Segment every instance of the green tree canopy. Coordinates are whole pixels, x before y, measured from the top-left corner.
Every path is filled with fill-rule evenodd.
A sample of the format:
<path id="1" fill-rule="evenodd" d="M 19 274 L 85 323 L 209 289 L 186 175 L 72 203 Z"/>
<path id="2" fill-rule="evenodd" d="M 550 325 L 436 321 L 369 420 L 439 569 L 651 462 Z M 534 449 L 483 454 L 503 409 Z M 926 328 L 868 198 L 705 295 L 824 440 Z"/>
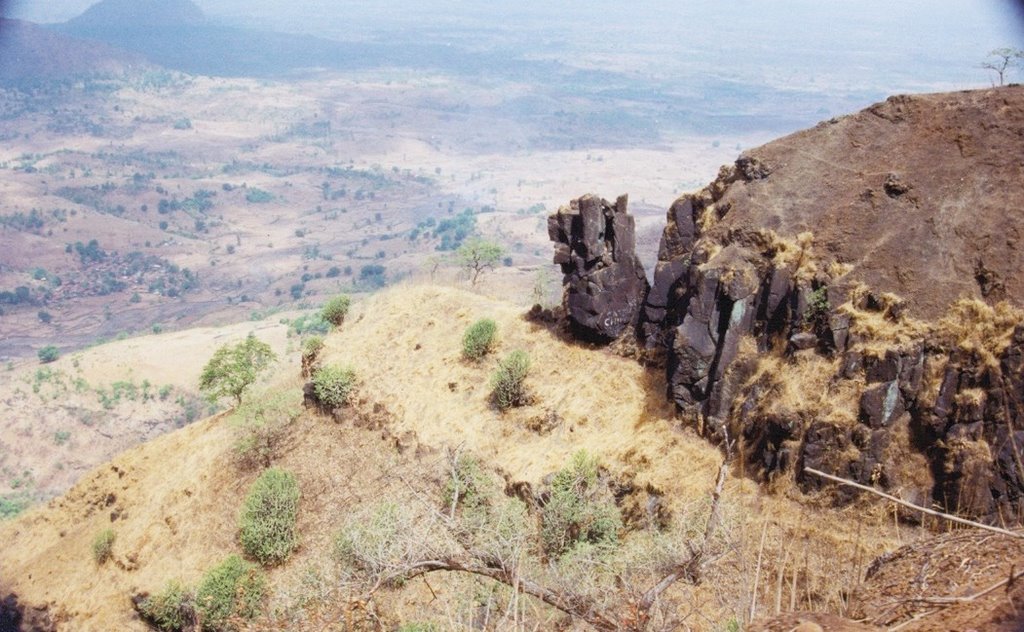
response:
<path id="1" fill-rule="evenodd" d="M 497 243 L 479 238 L 473 238 L 465 242 L 456 250 L 455 255 L 456 262 L 467 272 L 473 285 L 477 283 L 479 276 L 487 269 L 493 269 L 504 254 L 504 248 Z"/>
<path id="2" fill-rule="evenodd" d="M 199 387 L 210 398 L 215 400 L 225 396 L 234 396 L 237 405 L 241 403 L 241 395 L 247 387 L 255 382 L 260 373 L 264 371 L 276 357 L 269 345 L 258 340 L 251 332 L 246 339 L 234 345 L 226 345 L 219 348 L 204 367 L 200 377 Z"/>

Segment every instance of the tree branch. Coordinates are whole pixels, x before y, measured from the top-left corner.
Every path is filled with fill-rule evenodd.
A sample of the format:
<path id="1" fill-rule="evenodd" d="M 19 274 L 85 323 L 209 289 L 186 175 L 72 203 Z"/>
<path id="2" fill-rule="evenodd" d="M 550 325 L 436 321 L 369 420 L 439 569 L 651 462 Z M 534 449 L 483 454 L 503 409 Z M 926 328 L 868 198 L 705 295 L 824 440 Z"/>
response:
<path id="1" fill-rule="evenodd" d="M 414 563 L 402 570 L 377 583 L 374 589 L 398 578 L 410 579 L 433 572 L 444 571 L 475 574 L 495 580 L 512 588 L 540 599 L 545 603 L 571 616 L 580 618 L 602 632 L 614 632 L 622 629 L 620 625 L 595 610 L 591 601 L 574 595 L 563 595 L 543 586 L 532 580 L 520 576 L 501 565 L 493 566 L 455 557 L 432 560 L 426 560 Z"/>
<path id="2" fill-rule="evenodd" d="M 690 542 L 690 557 L 678 564 L 656 584 L 643 595 L 637 605 L 638 615 L 646 621 L 650 609 L 664 591 L 678 581 L 684 578 L 695 584 L 700 581 L 709 546 L 720 521 L 719 505 L 728 469 L 728 461 L 726 460 L 720 465 L 712 498 L 711 510 L 701 543 L 696 547 Z"/>
<path id="3" fill-rule="evenodd" d="M 911 509 L 917 510 L 927 514 L 965 525 L 1016 538 L 1024 538 L 1024 534 L 970 520 L 942 512 L 919 506 L 868 486 L 823 472 L 806 466 L 803 471 L 832 481 L 866 491 Z"/>

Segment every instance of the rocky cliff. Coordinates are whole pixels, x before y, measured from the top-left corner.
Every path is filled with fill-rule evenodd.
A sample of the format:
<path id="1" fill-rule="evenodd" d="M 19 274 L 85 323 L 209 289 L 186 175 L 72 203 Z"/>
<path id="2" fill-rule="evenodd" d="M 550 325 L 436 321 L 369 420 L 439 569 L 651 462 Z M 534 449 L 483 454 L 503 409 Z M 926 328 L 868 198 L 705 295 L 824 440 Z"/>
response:
<path id="1" fill-rule="evenodd" d="M 947 508 L 995 520 L 1018 517 L 1024 510 L 1024 467 L 1019 446 L 1024 445 L 1024 317 L 1017 308 L 1024 299 L 1024 257 L 1019 242 L 1024 225 L 1024 88 L 1009 87 L 961 93 L 894 97 L 851 116 L 834 119 L 745 153 L 704 190 L 681 197 L 669 209 L 653 278 L 635 333 L 649 360 L 665 364 L 669 395 L 686 419 L 706 434 L 737 441 L 750 472 L 763 479 L 794 475 L 807 492 L 820 488 L 821 480 L 804 473 L 805 465 L 896 491 L 920 503 L 939 502 Z"/>

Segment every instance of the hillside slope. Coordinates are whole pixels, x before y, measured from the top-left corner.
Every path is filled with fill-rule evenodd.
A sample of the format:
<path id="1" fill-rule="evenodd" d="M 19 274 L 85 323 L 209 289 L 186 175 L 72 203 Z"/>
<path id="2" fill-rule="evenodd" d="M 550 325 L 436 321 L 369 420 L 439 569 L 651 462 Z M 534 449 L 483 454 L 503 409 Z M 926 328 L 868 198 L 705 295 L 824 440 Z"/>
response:
<path id="1" fill-rule="evenodd" d="M 1024 214 L 1017 211 L 1024 199 L 1024 156 L 1020 149 L 1024 126 L 1024 86 L 951 93 L 894 96 L 858 113 L 830 120 L 744 153 L 742 166 L 730 183 L 722 179 L 714 185 L 723 189 L 714 206 L 721 220 L 704 235 L 725 244 L 733 240 L 726 236 L 755 227 L 790 237 L 809 230 L 827 258 L 851 267 L 848 280 L 862 282 L 879 292 L 894 292 L 906 300 L 910 315 L 930 320 L 940 317 L 954 300 L 963 296 L 996 300 L 1004 298 L 1024 299 Z"/>
<path id="2" fill-rule="evenodd" d="M 289 618 L 294 629 L 323 629 L 321 617 L 340 616 L 340 609 L 357 595 L 342 589 L 332 553 L 334 534 L 347 516 L 358 515 L 384 498 L 400 498 L 411 481 L 426 482 L 443 475 L 447 450 L 462 450 L 504 473 L 507 488 L 541 489 L 544 479 L 581 448 L 598 457 L 621 492 L 620 509 L 633 529 L 654 506 L 679 527 L 699 525 L 721 456 L 700 437 L 678 429 L 648 370 L 603 350 L 570 344 L 523 320 L 517 307 L 451 288 L 402 285 L 357 304 L 338 333 L 328 336 L 323 363 L 352 365 L 358 376 L 358 403 L 341 414 L 338 423 L 309 412 L 293 423 L 277 464 L 294 472 L 303 491 L 299 521 L 301 547 L 285 565 L 269 571 L 272 590 L 267 610 Z M 87 475 L 67 494 L 0 527 L 5 553 L 0 578 L 0 598 L 60 630 L 142 630 L 128 597 L 138 591 L 157 591 L 170 579 L 195 582 L 206 568 L 238 550 L 235 525 L 242 496 L 256 474 L 233 459 L 234 424 L 221 414 L 132 449 Z M 894 529 L 891 518 L 868 507 L 818 513 L 783 495 L 766 496 L 741 476 L 726 483 L 724 498 L 731 554 L 708 569 L 708 581 L 698 586 L 678 586 L 671 597 L 713 629 L 748 612 L 752 569 L 760 560 L 766 577 L 803 565 L 796 591 L 786 596 L 810 608 L 838 608 L 844 587 L 866 561 L 917 533 L 911 528 Z M 468 587 L 444 579 L 431 580 L 433 599 L 420 582 L 376 597 L 386 623 L 416 618 L 450 621 Z M 528 384 L 534 403 L 502 416 L 489 403 L 487 380 L 496 360 L 513 349 L 527 350 L 533 362 Z M 459 358 L 464 327 L 481 316 L 496 320 L 500 337 L 496 353 L 478 366 Z M 89 549 L 94 535 L 108 526 L 116 531 L 113 561 L 97 567 Z M 291 370 L 275 376 L 270 387 L 298 397 L 301 381 Z M 553 613 L 538 610 L 542 627 L 554 625 Z M 267 615 L 263 623 L 272 630 L 285 624 Z M 771 603 L 770 588 L 761 583 L 762 603 Z"/>
<path id="3" fill-rule="evenodd" d="M 80 79 L 101 75 L 112 75 L 119 76 L 129 71 L 140 71 L 153 66 L 142 56 L 101 43 L 64 35 L 28 22 L 0 18 L 0 85 L 11 84 L 19 85 L 48 80 L 76 78 Z"/>

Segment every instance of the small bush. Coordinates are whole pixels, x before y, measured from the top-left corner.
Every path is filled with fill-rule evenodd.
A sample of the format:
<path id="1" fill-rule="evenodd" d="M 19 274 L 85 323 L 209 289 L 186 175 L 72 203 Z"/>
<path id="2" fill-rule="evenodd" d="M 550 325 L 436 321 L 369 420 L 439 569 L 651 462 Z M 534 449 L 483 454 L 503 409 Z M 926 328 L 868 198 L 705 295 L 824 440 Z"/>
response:
<path id="1" fill-rule="evenodd" d="M 282 469 L 272 468 L 267 470 L 254 482 L 244 503 L 240 519 L 240 540 L 245 553 L 264 565 L 274 565 L 285 561 L 298 544 L 296 524 L 300 492 L 294 475 Z"/>
<path id="2" fill-rule="evenodd" d="M 529 372 L 530 360 L 527 353 L 516 349 L 502 360 L 492 376 L 490 384 L 494 401 L 499 410 L 505 411 L 510 408 L 527 404 L 528 398 L 525 387 L 525 380 Z"/>
<path id="3" fill-rule="evenodd" d="M 450 476 L 443 490 L 443 498 L 446 512 L 453 506 L 468 511 L 474 511 L 486 506 L 498 488 L 493 480 L 484 470 L 478 460 L 472 457 L 460 457 L 455 462 Z"/>
<path id="4" fill-rule="evenodd" d="M 827 287 L 823 286 L 809 293 L 804 314 L 804 322 L 810 325 L 814 325 L 826 319 L 830 310 L 830 306 L 827 291 Z"/>
<path id="5" fill-rule="evenodd" d="M 324 340 L 322 336 L 313 336 L 308 338 L 303 342 L 301 360 L 301 370 L 303 377 L 307 377 L 313 374 L 317 367 L 320 354 L 324 346 Z"/>
<path id="6" fill-rule="evenodd" d="M 484 357 L 493 347 L 497 325 L 492 319 L 480 319 L 467 328 L 462 339 L 462 353 L 464 358 L 475 361 Z"/>
<path id="7" fill-rule="evenodd" d="M 237 439 L 235 445 L 235 453 L 243 467 L 269 467 L 278 454 L 281 445 L 287 437 L 289 427 L 298 417 L 301 411 L 301 395 L 293 391 L 272 391 L 251 398 L 241 405 L 231 417 L 237 428 Z"/>
<path id="8" fill-rule="evenodd" d="M 331 299 L 324 304 L 321 310 L 321 317 L 326 321 L 337 327 L 342 324 L 349 310 L 351 303 L 351 299 L 346 295 L 340 295 Z"/>
<path id="9" fill-rule="evenodd" d="M 188 588 L 176 581 L 171 581 L 165 587 L 163 591 L 155 595 L 149 596 L 136 603 L 136 607 L 143 618 L 159 630 L 166 632 L 176 632 L 182 630 L 194 621 L 194 607 L 193 596 Z"/>
<path id="10" fill-rule="evenodd" d="M 56 361 L 60 356 L 59 349 L 53 345 L 48 345 L 38 350 L 37 355 L 41 363 L 48 363 Z"/>
<path id="11" fill-rule="evenodd" d="M 245 198 L 247 202 L 254 203 L 268 203 L 274 200 L 274 195 L 266 191 L 256 188 L 252 188 L 247 191 Z"/>
<path id="12" fill-rule="evenodd" d="M 335 541 L 335 556 L 343 565 L 356 568 L 375 576 L 386 574 L 404 559 L 411 559 L 417 557 L 417 548 L 429 546 L 430 538 L 417 525 L 417 518 L 409 505 L 392 502 L 386 502 L 356 514 L 348 515 Z M 417 535 L 410 541 L 412 534 Z"/>
<path id="13" fill-rule="evenodd" d="M 30 506 L 30 499 L 22 493 L 0 496 L 0 520 L 3 520 L 15 517 Z"/>
<path id="14" fill-rule="evenodd" d="M 221 564 L 207 572 L 195 595 L 196 610 L 201 618 L 203 630 L 224 631 L 236 629 L 232 621 L 238 618 L 251 619 L 258 615 L 266 587 L 265 579 L 261 571 L 253 564 L 246 562 L 236 555 L 230 555 Z"/>
<path id="15" fill-rule="evenodd" d="M 313 334 L 326 334 L 331 330 L 332 326 L 328 321 L 324 320 L 320 312 L 306 314 L 298 317 L 292 322 L 289 329 L 289 333 L 293 332 L 298 335 Z"/>
<path id="16" fill-rule="evenodd" d="M 319 367 L 314 373 L 312 378 L 314 393 L 321 405 L 329 409 L 338 408 L 348 403 L 355 386 L 355 374 L 352 369 L 335 366 Z"/>
<path id="17" fill-rule="evenodd" d="M 99 532 L 92 541 L 92 551 L 94 560 L 96 564 L 101 565 L 111 558 L 112 554 L 113 545 L 116 538 L 114 531 L 108 528 Z"/>
<path id="18" fill-rule="evenodd" d="M 549 497 L 541 510 L 541 538 L 544 549 L 549 555 L 560 556 L 579 545 L 585 544 L 606 547 L 617 543 L 618 533 L 622 526 L 621 517 L 606 487 L 601 484 L 597 460 L 582 451 L 575 454 L 569 466 L 556 474 L 552 481 Z"/>
<path id="19" fill-rule="evenodd" d="M 302 355 L 304 359 L 307 357 L 314 360 L 318 357 L 324 346 L 324 340 L 322 336 L 311 336 L 304 341 L 302 347 Z"/>

